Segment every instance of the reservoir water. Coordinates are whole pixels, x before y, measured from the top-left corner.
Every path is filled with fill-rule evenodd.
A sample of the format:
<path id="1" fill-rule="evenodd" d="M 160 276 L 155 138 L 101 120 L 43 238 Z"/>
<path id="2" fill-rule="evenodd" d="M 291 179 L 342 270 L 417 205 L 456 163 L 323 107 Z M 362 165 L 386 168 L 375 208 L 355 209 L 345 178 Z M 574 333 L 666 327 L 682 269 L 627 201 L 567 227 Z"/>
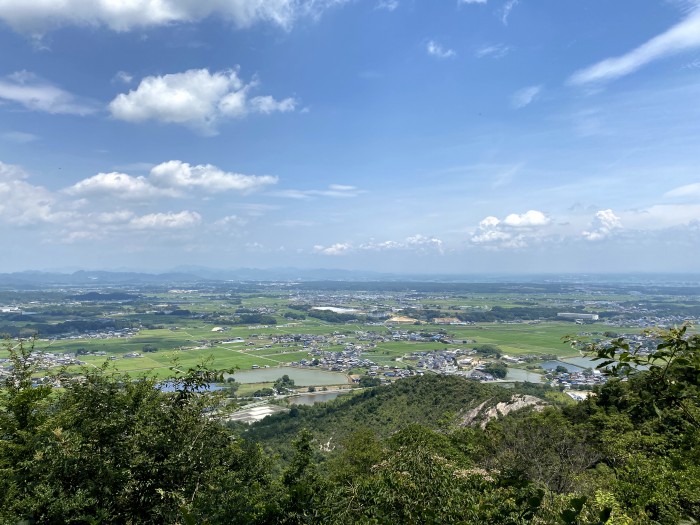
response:
<path id="1" fill-rule="evenodd" d="M 537 373 L 526 370 L 514 368 L 507 368 L 507 374 L 505 378 L 506 381 L 539 383 L 542 382 L 542 375 Z"/>
<path id="2" fill-rule="evenodd" d="M 348 384 L 348 379 L 345 374 L 320 370 L 295 368 L 291 367 L 281 367 L 277 368 L 264 368 L 252 370 L 239 371 L 232 375 L 237 382 L 245 384 L 273 382 L 286 374 L 295 382 L 296 386 L 317 386 L 340 385 Z"/>
<path id="3" fill-rule="evenodd" d="M 311 405 L 332 400 L 336 398 L 344 392 L 339 391 L 335 391 L 331 392 L 310 393 L 288 398 L 288 402 L 292 405 Z"/>

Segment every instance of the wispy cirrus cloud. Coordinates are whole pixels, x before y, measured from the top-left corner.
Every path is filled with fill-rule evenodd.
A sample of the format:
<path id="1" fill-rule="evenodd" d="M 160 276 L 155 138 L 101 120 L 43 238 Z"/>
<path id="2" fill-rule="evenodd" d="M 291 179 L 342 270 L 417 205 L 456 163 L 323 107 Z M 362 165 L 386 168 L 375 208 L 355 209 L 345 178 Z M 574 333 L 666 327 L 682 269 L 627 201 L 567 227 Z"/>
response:
<path id="1" fill-rule="evenodd" d="M 624 55 L 605 59 L 593 65 L 577 71 L 569 77 L 568 83 L 572 85 L 583 85 L 610 81 L 630 74 L 654 61 L 659 60 L 689 50 L 700 48 L 700 7 L 696 7 L 679 23 Z"/>
<path id="2" fill-rule="evenodd" d="M 700 198 L 700 182 L 696 182 L 678 187 L 668 191 L 663 196 L 666 198 Z"/>
<path id="3" fill-rule="evenodd" d="M 334 184 L 330 184 L 327 189 L 320 189 L 304 190 L 290 189 L 277 191 L 272 195 L 279 197 L 294 199 L 309 199 L 315 197 L 323 197 L 346 198 L 356 197 L 366 192 L 352 185 Z"/>
<path id="4" fill-rule="evenodd" d="M 171 0 L 90 1 L 78 0 L 46 1 L 4 0 L 0 3 L 0 19 L 20 33 L 41 34 L 58 27 L 73 25 L 98 27 L 103 26 L 115 31 L 122 32 L 142 28 L 195 22 L 214 16 L 231 21 L 235 26 L 244 28 L 259 23 L 269 23 L 289 30 L 300 18 L 316 18 L 329 8 L 343 4 L 348 0 L 201 0 L 193 1 Z"/>
<path id="5" fill-rule="evenodd" d="M 208 69 L 194 69 L 179 73 L 144 77 L 136 89 L 120 94 L 109 103 L 109 110 L 114 118 L 134 123 L 151 121 L 188 126 L 206 135 L 217 135 L 217 125 L 225 119 L 242 118 L 252 113 L 264 114 L 295 111 L 297 101 L 290 97 L 278 101 L 269 95 L 250 97 L 250 92 L 259 84 L 256 80 L 246 83 L 239 76 L 236 70 L 227 70 L 210 73 Z"/>
<path id="6" fill-rule="evenodd" d="M 399 0 L 379 0 L 375 6 L 375 9 L 390 11 L 390 12 L 396 10 L 399 6 Z"/>
<path id="7" fill-rule="evenodd" d="M 540 94 L 544 86 L 540 85 L 534 85 L 526 87 L 515 92 L 511 97 L 511 105 L 516 109 L 520 109 L 525 107 L 532 103 Z"/>
<path id="8" fill-rule="evenodd" d="M 510 51 L 510 47 L 503 44 L 491 44 L 489 45 L 485 45 L 477 49 L 474 54 L 478 58 L 492 58 L 496 59 L 505 57 Z"/>
<path id="9" fill-rule="evenodd" d="M 54 114 L 68 114 L 82 116 L 92 114 L 98 111 L 98 106 L 93 102 L 82 99 L 40 78 L 33 73 L 26 71 L 19 71 L 4 77 L 0 78 L 0 101 L 5 101 L 19 105 L 29 110 Z"/>
<path id="10" fill-rule="evenodd" d="M 514 8 L 518 5 L 520 0 L 508 0 L 505 4 L 502 10 L 501 15 L 501 20 L 504 25 L 508 25 L 509 18 Z"/>
<path id="11" fill-rule="evenodd" d="M 8 132 L 2 133 L 1 137 L 4 140 L 12 142 L 19 144 L 26 144 L 34 142 L 39 140 L 39 136 L 34 134 L 25 132 L 17 131 L 10 131 Z"/>

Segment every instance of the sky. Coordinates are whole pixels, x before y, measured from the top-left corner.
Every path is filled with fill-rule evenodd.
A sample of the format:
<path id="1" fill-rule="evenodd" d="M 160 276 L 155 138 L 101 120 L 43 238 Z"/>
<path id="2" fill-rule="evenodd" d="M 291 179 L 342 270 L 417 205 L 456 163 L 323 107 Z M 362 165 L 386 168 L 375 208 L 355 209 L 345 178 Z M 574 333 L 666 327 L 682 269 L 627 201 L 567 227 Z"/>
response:
<path id="1" fill-rule="evenodd" d="M 98 269 L 162 271 L 183 266 L 335 268 L 399 273 L 698 272 L 700 257 L 700 0 L 247 0 L 0 0 L 0 271 Z"/>

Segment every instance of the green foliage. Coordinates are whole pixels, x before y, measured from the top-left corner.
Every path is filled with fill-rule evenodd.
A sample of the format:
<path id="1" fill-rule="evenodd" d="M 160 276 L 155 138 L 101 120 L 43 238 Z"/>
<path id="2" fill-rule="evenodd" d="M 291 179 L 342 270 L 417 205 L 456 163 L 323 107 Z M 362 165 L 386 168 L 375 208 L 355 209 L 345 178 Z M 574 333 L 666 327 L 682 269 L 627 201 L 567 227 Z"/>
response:
<path id="1" fill-rule="evenodd" d="M 491 374 L 494 378 L 501 379 L 505 378 L 507 374 L 507 365 L 504 363 L 496 361 L 487 364 L 482 368 L 485 373 Z"/>
<path id="2" fill-rule="evenodd" d="M 377 377 L 366 376 L 362 376 L 359 381 L 359 386 L 365 388 L 369 388 L 381 385 L 381 380 Z"/>
<path id="3" fill-rule="evenodd" d="M 275 381 L 273 387 L 277 392 L 285 392 L 293 390 L 295 388 L 295 384 L 294 380 L 290 378 L 287 374 L 286 374 L 279 378 Z"/>
<path id="4" fill-rule="evenodd" d="M 259 467 L 264 464 L 259 448 L 231 440 L 228 432 L 214 420 L 203 415 L 218 403 L 215 397 L 199 392 L 201 385 L 220 375 L 203 365 L 180 373 L 174 380 L 175 393 L 167 394 L 160 391 L 154 379 L 133 380 L 127 376 L 110 372 L 105 368 L 85 369 L 80 377 L 58 376 L 62 390 L 32 386 L 33 361 L 29 358 L 32 347 L 20 342 L 17 346 L 7 345 L 14 367 L 11 375 L 4 381 L 0 407 L 1 426 L 0 441 L 0 505 L 3 521 L 13 523 L 25 519 L 38 523 L 175 523 L 184 508 L 190 515 L 205 518 L 217 508 L 211 504 L 222 499 L 237 499 L 236 491 L 243 489 L 251 501 L 232 523 L 248 523 L 246 518 L 260 514 L 267 498 L 260 495 L 271 488 L 270 476 Z"/>

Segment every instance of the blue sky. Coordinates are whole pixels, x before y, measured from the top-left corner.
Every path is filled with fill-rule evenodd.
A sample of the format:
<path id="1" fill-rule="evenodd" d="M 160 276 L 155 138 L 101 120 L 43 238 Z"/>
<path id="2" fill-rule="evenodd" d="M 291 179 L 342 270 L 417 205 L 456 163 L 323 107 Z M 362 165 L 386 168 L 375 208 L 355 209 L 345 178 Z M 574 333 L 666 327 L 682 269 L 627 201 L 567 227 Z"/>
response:
<path id="1" fill-rule="evenodd" d="M 551 272 L 698 271 L 700 256 L 700 3 L 678 0 L 197 0 L 0 0 L 0 239 L 0 271 L 80 268 L 161 270 L 191 264 L 223 268 L 297 266 L 405 272 Z"/>

